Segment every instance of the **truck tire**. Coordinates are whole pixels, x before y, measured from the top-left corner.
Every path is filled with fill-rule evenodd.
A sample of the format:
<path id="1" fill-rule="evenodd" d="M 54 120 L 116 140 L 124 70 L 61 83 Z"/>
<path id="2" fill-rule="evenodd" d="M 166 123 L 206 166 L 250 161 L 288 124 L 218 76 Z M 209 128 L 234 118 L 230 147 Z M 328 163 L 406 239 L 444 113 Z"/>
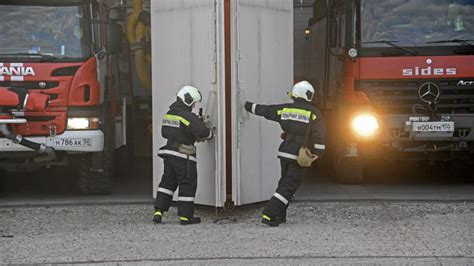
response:
<path id="1" fill-rule="evenodd" d="M 114 161 L 115 139 L 114 131 L 115 127 L 113 117 L 109 112 L 104 120 L 105 122 L 101 128 L 104 134 L 104 148 L 102 152 L 92 153 L 81 155 L 79 159 L 80 163 L 78 169 L 78 185 L 81 193 L 89 195 L 105 195 L 111 193 L 112 179 L 114 175 Z"/>
<path id="2" fill-rule="evenodd" d="M 359 184 L 363 181 L 364 175 L 364 168 L 363 159 L 359 157 L 346 157 L 341 155 L 337 155 L 335 159 L 335 171 L 336 179 L 339 183 L 348 184 Z"/>

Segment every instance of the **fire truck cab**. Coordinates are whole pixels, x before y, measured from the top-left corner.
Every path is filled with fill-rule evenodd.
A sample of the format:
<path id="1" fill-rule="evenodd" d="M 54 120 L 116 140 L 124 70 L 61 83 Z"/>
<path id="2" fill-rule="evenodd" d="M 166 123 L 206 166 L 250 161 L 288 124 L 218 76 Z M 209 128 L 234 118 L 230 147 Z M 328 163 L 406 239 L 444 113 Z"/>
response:
<path id="1" fill-rule="evenodd" d="M 308 36 L 321 53 L 317 80 L 323 87 L 321 104 L 328 116 L 330 136 L 329 145 L 334 155 L 338 180 L 348 183 L 357 183 L 361 181 L 370 158 L 383 158 L 391 160 L 411 160 L 446 161 L 461 160 L 472 163 L 474 148 L 474 67 L 474 28 L 474 1 L 454 0 L 427 1 L 419 0 L 387 1 L 364 0 L 334 1 L 317 0 L 314 4 L 313 17 L 308 24 Z"/>
<path id="2" fill-rule="evenodd" d="M 122 40 L 122 27 L 116 23 L 117 14 L 106 1 L 51 0 L 27 1 L 29 0 L 7 1 L 1 0 L 0 5 L 0 42 L 0 169 L 12 172 L 36 170 L 41 167 L 66 166 L 75 166 L 79 177 L 79 186 L 82 192 L 93 194 L 109 193 L 110 187 L 110 178 L 113 172 L 113 151 L 124 142 L 121 99 L 117 78 L 117 55 L 121 48 Z"/>

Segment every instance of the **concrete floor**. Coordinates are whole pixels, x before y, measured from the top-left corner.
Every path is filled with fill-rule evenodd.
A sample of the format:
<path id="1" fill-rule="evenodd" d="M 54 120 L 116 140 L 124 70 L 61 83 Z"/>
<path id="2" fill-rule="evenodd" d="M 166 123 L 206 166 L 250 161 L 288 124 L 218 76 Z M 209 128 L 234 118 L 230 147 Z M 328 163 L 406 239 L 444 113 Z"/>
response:
<path id="1" fill-rule="evenodd" d="M 59 170 L 7 176 L 7 193 L 0 200 L 0 264 L 31 263 L 76 263 L 113 265 L 122 264 L 223 265 L 299 264 L 304 265 L 327 264 L 335 265 L 362 264 L 391 265 L 395 264 L 448 265 L 474 265 L 474 183 L 467 173 L 461 173 L 465 178 L 455 178 L 452 172 L 414 166 L 387 168 L 374 174 L 360 185 L 343 185 L 333 182 L 333 173 L 320 167 L 305 179 L 288 211 L 288 223 L 276 228 L 267 228 L 259 223 L 262 203 L 223 210 L 200 206 L 197 212 L 203 219 L 203 224 L 183 228 L 178 224 L 175 207 L 171 209 L 162 225 L 154 225 L 150 220 L 153 207 L 151 196 L 151 168 L 146 164 L 116 178 L 111 196 L 84 196 L 79 194 L 72 179 Z"/>
<path id="2" fill-rule="evenodd" d="M 201 225 L 179 226 L 175 207 L 165 214 L 163 224 L 157 225 L 151 222 L 152 204 L 30 207 L 12 208 L 0 208 L 0 264 L 47 263 L 99 263 L 113 265 L 126 263 L 145 264 L 205 265 L 244 264 L 258 265 L 265 264 L 302 264 L 306 265 L 323 264 L 339 265 L 360 264 L 391 265 L 395 264 L 450 265 L 474 265 L 474 202 L 458 203 L 420 202 L 298 202 L 291 205 L 288 211 L 288 222 L 279 227 L 271 228 L 260 224 L 261 203 L 217 213 L 213 208 L 198 207 L 197 214 L 203 218 Z"/>

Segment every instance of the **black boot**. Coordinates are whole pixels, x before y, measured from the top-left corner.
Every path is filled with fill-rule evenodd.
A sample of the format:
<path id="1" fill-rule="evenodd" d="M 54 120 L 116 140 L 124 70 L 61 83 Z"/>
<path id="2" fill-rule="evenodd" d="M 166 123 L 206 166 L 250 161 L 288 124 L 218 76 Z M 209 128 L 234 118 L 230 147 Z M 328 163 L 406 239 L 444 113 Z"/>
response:
<path id="1" fill-rule="evenodd" d="M 155 212 L 153 218 L 153 222 L 156 223 L 161 223 L 162 219 L 162 211 L 159 209 L 155 209 Z"/>
<path id="2" fill-rule="evenodd" d="M 192 217 L 190 218 L 182 216 L 180 218 L 180 224 L 183 225 L 197 224 L 201 223 L 201 218 L 199 217 Z"/>
<path id="3" fill-rule="evenodd" d="M 283 223 L 286 223 L 286 217 L 277 217 L 273 218 L 267 215 L 263 214 L 262 217 L 261 223 L 268 225 L 272 227 L 276 227 Z"/>
<path id="4" fill-rule="evenodd" d="M 178 215 L 180 219 L 180 224 L 182 225 L 199 224 L 201 221 L 200 217 L 198 217 L 194 216 L 194 202 L 190 201 L 178 201 Z"/>
<path id="5" fill-rule="evenodd" d="M 266 205 L 263 211 L 262 218 L 261 222 L 268 225 L 273 227 L 278 226 L 282 223 L 286 223 L 286 214 L 288 206 L 284 204 L 281 200 L 273 196 Z"/>

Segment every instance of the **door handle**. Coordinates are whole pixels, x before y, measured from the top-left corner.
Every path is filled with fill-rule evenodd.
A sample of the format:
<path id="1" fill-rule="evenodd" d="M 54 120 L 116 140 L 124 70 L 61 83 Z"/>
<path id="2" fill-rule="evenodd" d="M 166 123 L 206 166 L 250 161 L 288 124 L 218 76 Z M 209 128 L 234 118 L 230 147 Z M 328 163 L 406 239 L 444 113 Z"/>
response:
<path id="1" fill-rule="evenodd" d="M 246 121 L 250 119 L 250 115 L 248 111 L 246 110 L 245 109 L 245 102 L 247 98 L 246 99 L 245 91 L 242 87 L 239 91 L 239 104 L 238 108 L 240 109 L 241 118 L 240 123 L 244 123 Z"/>
<path id="2" fill-rule="evenodd" d="M 213 119 L 215 111 L 217 94 L 216 91 L 210 91 L 208 94 L 208 99 L 205 108 L 205 113 L 204 117 L 207 118 L 209 118 L 212 122 L 213 120 Z"/>
<path id="3" fill-rule="evenodd" d="M 206 120 L 210 121 L 211 131 L 212 129 L 215 135 L 216 133 L 215 127 L 216 129 L 214 118 L 216 107 L 217 92 L 215 91 L 210 91 L 208 94 L 208 96 L 205 108 L 205 113 L 203 116 L 203 121 L 207 121 Z"/>

